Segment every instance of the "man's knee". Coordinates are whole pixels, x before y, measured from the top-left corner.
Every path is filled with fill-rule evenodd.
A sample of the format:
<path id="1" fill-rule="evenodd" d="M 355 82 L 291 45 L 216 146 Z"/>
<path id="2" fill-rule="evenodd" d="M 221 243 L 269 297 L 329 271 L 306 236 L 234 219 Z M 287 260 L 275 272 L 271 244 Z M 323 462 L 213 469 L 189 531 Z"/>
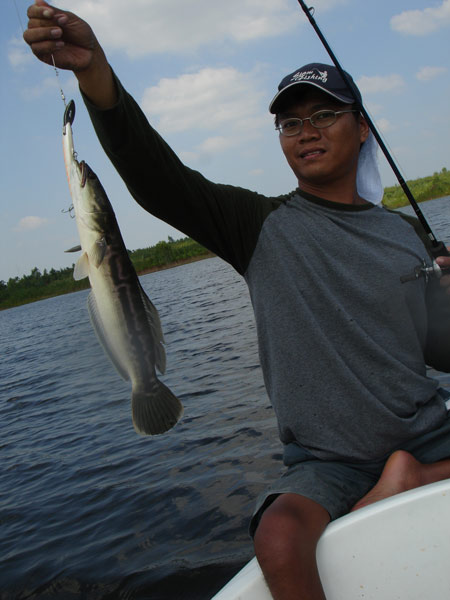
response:
<path id="1" fill-rule="evenodd" d="M 330 519 L 327 511 L 321 506 L 311 500 L 295 494 L 281 494 L 266 510 L 262 516 L 254 537 L 255 553 L 262 567 L 268 563 L 276 567 L 279 563 L 284 564 L 289 563 L 291 559 L 298 560 L 300 556 L 306 556 L 314 554 L 318 540 Z"/>

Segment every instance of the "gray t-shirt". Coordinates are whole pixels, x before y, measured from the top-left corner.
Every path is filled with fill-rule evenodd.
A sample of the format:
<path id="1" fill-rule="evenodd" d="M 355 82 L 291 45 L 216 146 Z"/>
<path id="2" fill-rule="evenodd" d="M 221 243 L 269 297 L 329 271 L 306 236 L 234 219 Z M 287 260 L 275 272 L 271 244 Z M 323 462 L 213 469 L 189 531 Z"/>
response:
<path id="1" fill-rule="evenodd" d="M 437 382 L 427 377 L 423 353 L 427 332 L 427 313 L 424 278 L 401 284 L 400 277 L 411 272 L 411 265 L 418 265 L 424 259 L 430 262 L 424 246 L 412 227 L 398 216 L 376 206 L 348 207 L 297 194 L 266 218 L 245 276 L 249 286 L 257 324 L 261 363 L 269 396 L 277 415 L 281 441 L 285 443 L 296 441 L 320 458 L 365 460 L 379 458 L 404 441 L 439 426 L 445 415 L 442 398 L 435 396 Z"/>

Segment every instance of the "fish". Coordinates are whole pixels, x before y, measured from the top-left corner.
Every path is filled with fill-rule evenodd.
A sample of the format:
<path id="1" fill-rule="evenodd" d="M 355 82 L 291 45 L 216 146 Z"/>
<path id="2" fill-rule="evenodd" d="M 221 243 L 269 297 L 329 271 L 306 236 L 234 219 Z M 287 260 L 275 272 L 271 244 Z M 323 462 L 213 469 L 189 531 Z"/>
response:
<path id="1" fill-rule="evenodd" d="M 88 311 L 93 328 L 102 347 L 121 377 L 131 383 L 131 408 L 133 425 L 137 433 L 144 435 L 156 435 L 170 430 L 179 420 L 183 413 L 182 403 L 163 382 L 157 378 L 156 368 L 160 374 L 164 374 L 166 367 L 165 343 L 160 318 L 156 308 L 143 290 L 126 248 L 111 204 L 99 179 L 85 161 L 78 161 L 74 148 L 72 128 L 75 114 L 75 104 L 72 99 L 65 109 L 63 132 L 63 153 L 74 213 L 80 240 L 81 256 L 74 266 L 74 279 L 79 280 L 88 277 L 91 288 L 87 302 Z M 76 246 L 69 251 L 75 251 L 80 248 Z"/>

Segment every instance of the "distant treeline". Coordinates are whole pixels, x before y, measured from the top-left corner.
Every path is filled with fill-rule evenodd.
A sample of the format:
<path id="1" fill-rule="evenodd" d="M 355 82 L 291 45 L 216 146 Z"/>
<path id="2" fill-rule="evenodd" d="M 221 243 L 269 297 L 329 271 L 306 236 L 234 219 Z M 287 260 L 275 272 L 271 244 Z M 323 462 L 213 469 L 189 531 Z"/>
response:
<path id="1" fill-rule="evenodd" d="M 73 267 L 56 270 L 52 268 L 41 273 L 38 268 L 34 267 L 29 275 L 25 275 L 21 278 L 11 278 L 8 282 L 0 281 L 0 309 L 9 308 L 49 297 L 76 291 L 90 287 L 87 279 L 76 282 L 73 278 Z M 147 248 L 128 251 L 137 273 L 143 273 L 148 271 L 173 265 L 208 255 L 209 251 L 190 238 L 174 240 L 170 236 L 167 241 L 160 241 L 154 246 Z M 408 181 L 408 185 L 416 201 L 420 202 L 450 195 L 450 172 L 444 167 L 441 172 L 437 172 L 430 176 Z M 383 204 L 390 208 L 397 208 L 408 204 L 408 200 L 399 184 L 384 189 Z"/>
<path id="2" fill-rule="evenodd" d="M 450 173 L 445 167 L 439 172 L 435 172 L 433 175 L 413 180 L 407 182 L 408 186 L 417 202 L 421 202 L 427 200 L 439 198 L 450 195 Z M 400 185 L 397 185 L 385 188 L 384 192 L 383 203 L 387 207 L 393 209 L 410 204 Z"/>
<path id="3" fill-rule="evenodd" d="M 88 288 L 89 284 L 88 278 L 78 281 L 73 280 L 73 266 L 62 269 L 44 269 L 42 274 L 38 268 L 33 268 L 30 274 L 22 277 L 9 278 L 8 282 L 0 281 L 0 310 L 39 300 Z M 209 251 L 189 237 L 174 241 L 170 236 L 167 241 L 160 241 L 154 246 L 147 248 L 128 251 L 131 260 L 137 272 L 142 273 L 186 262 L 196 258 L 209 255 Z"/>

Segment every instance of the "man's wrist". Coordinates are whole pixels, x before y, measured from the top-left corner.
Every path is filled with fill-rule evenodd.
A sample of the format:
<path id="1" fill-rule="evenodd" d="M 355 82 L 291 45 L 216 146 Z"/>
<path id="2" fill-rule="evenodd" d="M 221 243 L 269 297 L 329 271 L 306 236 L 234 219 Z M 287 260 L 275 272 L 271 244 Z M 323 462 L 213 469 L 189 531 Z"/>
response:
<path id="1" fill-rule="evenodd" d="M 117 101 L 117 92 L 111 68 L 102 49 L 100 47 L 94 54 L 92 62 L 88 68 L 74 73 L 78 80 L 81 89 L 84 93 L 94 105 L 101 109 L 108 109 L 113 107 Z"/>

